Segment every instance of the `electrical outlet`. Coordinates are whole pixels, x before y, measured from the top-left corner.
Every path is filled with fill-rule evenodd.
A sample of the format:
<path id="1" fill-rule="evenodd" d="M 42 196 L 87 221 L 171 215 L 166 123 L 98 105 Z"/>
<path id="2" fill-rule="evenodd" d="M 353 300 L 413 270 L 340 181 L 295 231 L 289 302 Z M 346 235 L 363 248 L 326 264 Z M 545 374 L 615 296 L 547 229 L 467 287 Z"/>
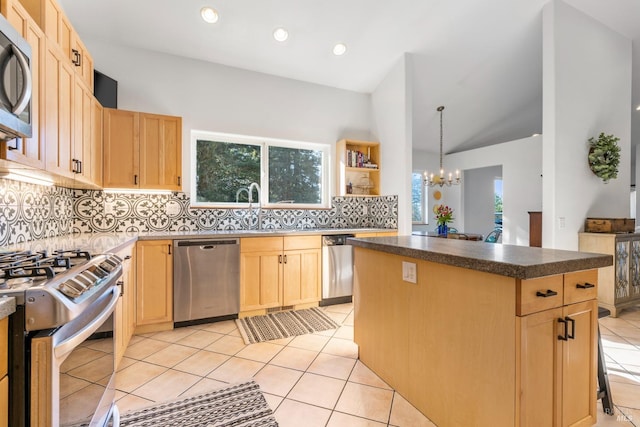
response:
<path id="1" fill-rule="evenodd" d="M 404 262 L 402 262 L 402 280 L 411 283 L 417 283 L 416 263 Z"/>

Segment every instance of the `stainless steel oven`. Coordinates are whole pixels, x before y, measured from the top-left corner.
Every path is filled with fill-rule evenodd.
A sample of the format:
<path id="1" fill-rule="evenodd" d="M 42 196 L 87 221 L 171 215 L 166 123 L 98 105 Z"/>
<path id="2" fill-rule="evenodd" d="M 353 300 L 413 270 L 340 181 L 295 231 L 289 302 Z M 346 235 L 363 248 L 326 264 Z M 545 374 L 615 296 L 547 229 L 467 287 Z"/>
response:
<path id="1" fill-rule="evenodd" d="M 120 293 L 117 283 L 122 273 L 121 259 L 110 254 L 78 258 L 72 263 L 70 257 L 60 253 L 50 257 L 47 253 L 29 253 L 0 254 L 0 296 L 6 294 L 16 297 L 17 311 L 9 317 L 9 356 L 10 396 L 9 421 L 11 426 L 38 426 L 55 427 L 83 425 L 93 426 L 119 425 L 119 414 L 114 403 L 115 389 L 114 332 L 113 315 Z M 27 261 L 13 261 L 19 258 Z"/>

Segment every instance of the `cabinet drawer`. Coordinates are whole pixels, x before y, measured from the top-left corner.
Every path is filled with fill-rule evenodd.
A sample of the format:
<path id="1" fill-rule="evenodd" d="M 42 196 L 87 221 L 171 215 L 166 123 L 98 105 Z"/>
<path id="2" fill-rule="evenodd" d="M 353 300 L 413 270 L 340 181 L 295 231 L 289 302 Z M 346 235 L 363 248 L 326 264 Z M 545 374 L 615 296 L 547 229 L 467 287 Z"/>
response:
<path id="1" fill-rule="evenodd" d="M 566 305 L 589 300 L 597 298 L 597 285 L 598 273 L 597 269 L 575 272 L 564 274 L 564 304 Z"/>
<path id="2" fill-rule="evenodd" d="M 281 252 L 283 249 L 283 237 L 253 237 L 249 238 L 240 238 L 240 247 L 241 253 L 252 252 L 272 252 L 277 251 Z"/>
<path id="3" fill-rule="evenodd" d="M 520 280 L 517 284 L 517 288 L 516 295 L 517 299 L 516 304 L 516 314 L 520 316 L 562 306 L 563 304 L 563 275 L 554 275 L 534 279 L 524 280 Z"/>
<path id="4" fill-rule="evenodd" d="M 284 236 L 284 250 L 316 249 L 321 248 L 321 235 L 315 235 L 311 236 Z"/>

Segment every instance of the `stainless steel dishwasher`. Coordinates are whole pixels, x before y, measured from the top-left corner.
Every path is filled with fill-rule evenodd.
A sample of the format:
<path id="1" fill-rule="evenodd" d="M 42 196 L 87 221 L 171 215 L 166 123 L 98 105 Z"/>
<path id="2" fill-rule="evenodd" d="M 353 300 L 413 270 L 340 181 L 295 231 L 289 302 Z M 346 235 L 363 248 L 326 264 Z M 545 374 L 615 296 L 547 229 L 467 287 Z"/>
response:
<path id="1" fill-rule="evenodd" d="M 240 290 L 240 252 L 238 239 L 202 239 L 198 240 L 174 240 L 174 323 L 179 326 L 213 320 L 236 318 L 239 312 Z"/>
<path id="2" fill-rule="evenodd" d="M 322 235 L 322 268 L 323 272 L 322 281 L 322 299 L 320 303 L 321 306 L 350 302 L 352 301 L 353 287 L 353 249 L 351 245 L 347 244 L 347 238 L 354 237 L 354 234 L 340 234 L 336 235 Z"/>

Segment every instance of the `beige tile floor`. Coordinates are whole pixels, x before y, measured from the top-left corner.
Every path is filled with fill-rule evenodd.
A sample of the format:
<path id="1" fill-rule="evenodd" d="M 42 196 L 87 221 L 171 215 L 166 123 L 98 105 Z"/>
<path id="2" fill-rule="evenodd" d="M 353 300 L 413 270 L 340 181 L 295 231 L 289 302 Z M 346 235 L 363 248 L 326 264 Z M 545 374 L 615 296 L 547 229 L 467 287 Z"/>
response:
<path id="1" fill-rule="evenodd" d="M 353 308 L 351 304 L 325 307 L 326 313 L 342 326 L 338 329 L 286 339 L 245 346 L 233 321 L 228 321 L 182 328 L 171 331 L 133 337 L 117 373 L 117 402 L 122 412 L 187 395 L 205 392 L 253 377 L 259 384 L 281 427 L 319 426 L 336 427 L 382 426 L 415 427 L 434 425 L 357 359 L 357 347 L 353 342 Z M 615 416 L 606 416 L 598 402 L 598 426 L 640 426 L 640 308 L 625 311 L 617 318 L 605 318 L 600 321 L 610 380 L 616 411 Z"/>

